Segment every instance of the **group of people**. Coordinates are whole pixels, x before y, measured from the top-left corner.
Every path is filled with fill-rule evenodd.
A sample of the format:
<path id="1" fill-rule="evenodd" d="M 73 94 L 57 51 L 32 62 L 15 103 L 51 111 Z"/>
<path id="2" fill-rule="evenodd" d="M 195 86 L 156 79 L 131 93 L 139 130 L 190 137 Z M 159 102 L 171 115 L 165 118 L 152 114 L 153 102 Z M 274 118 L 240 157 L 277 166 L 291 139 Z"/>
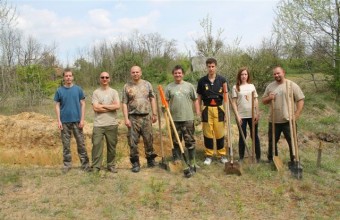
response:
<path id="1" fill-rule="evenodd" d="M 58 126 L 61 131 L 61 138 L 63 146 L 63 172 L 71 170 L 71 161 L 70 140 L 72 131 L 76 140 L 78 153 L 81 163 L 81 168 L 85 171 L 98 171 L 102 168 L 103 156 L 103 142 L 105 137 L 107 149 L 107 161 L 106 165 L 108 172 L 117 173 L 115 156 L 118 139 L 118 124 L 117 111 L 122 107 L 124 122 L 128 129 L 127 139 L 130 151 L 131 172 L 139 172 L 141 167 L 138 148 L 139 136 L 143 138 L 147 167 L 152 167 L 156 165 L 155 159 L 157 155 L 154 150 L 153 144 L 152 123 L 157 122 L 157 109 L 156 96 L 151 83 L 142 78 L 142 69 L 138 66 L 133 66 L 130 71 L 131 80 L 124 85 L 121 100 L 116 90 L 110 87 L 110 75 L 106 72 L 101 72 L 99 77 L 100 87 L 93 92 L 92 99 L 92 105 L 94 112 L 94 116 L 92 140 L 92 165 L 89 164 L 89 160 L 85 146 L 83 130 L 85 111 L 85 95 L 81 88 L 73 83 L 73 75 L 71 69 L 65 69 L 63 76 L 64 85 L 58 88 L 54 97 Z M 227 119 L 227 114 L 224 103 L 229 105 L 228 93 L 230 89 L 226 78 L 217 73 L 217 60 L 209 57 L 206 61 L 208 74 L 199 79 L 196 90 L 191 83 L 184 81 L 185 70 L 178 64 L 172 69 L 173 81 L 166 86 L 165 95 L 179 139 L 184 142 L 188 155 L 189 162 L 193 172 L 196 172 L 196 163 L 195 121 L 201 122 L 204 140 L 205 154 L 204 165 L 211 165 L 216 151 L 216 158 L 222 163 L 228 162 L 225 144 L 225 123 Z M 273 70 L 274 81 L 267 86 L 262 98 L 262 104 L 274 103 L 275 121 L 271 121 L 269 116 L 268 135 L 268 162 L 273 161 L 272 140 L 272 123 L 275 123 L 275 155 L 278 155 L 277 143 L 282 131 L 288 143 L 290 152 L 290 161 L 294 160 L 292 148 L 286 96 L 286 83 L 291 82 L 294 98 L 296 103 L 295 118 L 297 119 L 301 113 L 304 103 L 304 95 L 299 86 L 295 83 L 285 78 L 285 70 L 277 65 Z M 258 95 L 254 86 L 251 82 L 249 70 L 244 67 L 238 71 L 236 82 L 231 91 L 231 99 L 237 122 L 240 126 L 239 151 L 239 160 L 243 161 L 245 150 L 245 144 L 241 135 L 241 131 L 246 136 L 247 123 L 251 127 L 255 122 L 255 153 L 257 163 L 261 158 L 261 149 L 258 134 L 258 122 L 260 117 L 258 103 Z M 173 138 L 173 154 L 174 160 L 181 160 L 181 150 L 177 140 Z M 172 128 L 172 136 L 176 132 Z"/>

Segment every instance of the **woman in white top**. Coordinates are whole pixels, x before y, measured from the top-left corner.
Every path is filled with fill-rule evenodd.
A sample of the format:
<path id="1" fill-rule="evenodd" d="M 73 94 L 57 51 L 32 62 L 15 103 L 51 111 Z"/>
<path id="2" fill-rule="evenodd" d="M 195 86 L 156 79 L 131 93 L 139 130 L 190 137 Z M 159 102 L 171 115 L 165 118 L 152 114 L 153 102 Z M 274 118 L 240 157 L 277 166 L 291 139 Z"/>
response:
<path id="1" fill-rule="evenodd" d="M 237 121 L 241 126 L 241 127 L 246 138 L 247 134 L 246 129 L 247 123 L 251 131 L 252 126 L 252 92 L 254 91 L 254 105 L 255 137 L 255 148 L 256 162 L 260 162 L 261 152 L 260 143 L 258 135 L 258 122 L 259 118 L 258 99 L 258 95 L 256 89 L 254 85 L 250 83 L 249 71 L 245 66 L 239 69 L 237 76 L 237 83 L 233 86 L 232 93 L 232 104 L 236 110 L 236 115 Z M 245 148 L 245 144 L 242 138 L 241 134 L 239 134 L 239 158 L 241 162 L 244 157 Z"/>

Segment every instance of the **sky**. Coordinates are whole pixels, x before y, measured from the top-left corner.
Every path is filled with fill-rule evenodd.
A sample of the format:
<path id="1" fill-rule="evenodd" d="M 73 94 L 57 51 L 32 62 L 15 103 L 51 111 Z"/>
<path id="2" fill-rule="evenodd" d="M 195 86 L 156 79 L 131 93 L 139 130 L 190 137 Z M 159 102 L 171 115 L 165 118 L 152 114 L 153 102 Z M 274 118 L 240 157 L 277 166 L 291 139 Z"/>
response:
<path id="1" fill-rule="evenodd" d="M 17 27 L 27 36 L 32 36 L 40 42 L 49 45 L 55 43 L 57 47 L 56 54 L 63 62 L 72 60 L 81 51 L 103 41 L 113 41 L 129 35 L 136 30 L 143 34 L 158 33 L 167 40 L 175 40 L 179 52 L 194 55 L 194 39 L 200 38 L 203 34 L 203 29 L 200 25 L 200 21 L 209 16 L 213 26 L 212 32 L 215 37 L 218 29 L 223 29 L 221 36 L 225 43 L 232 45 L 238 37 L 241 47 L 246 48 L 250 46 L 259 46 L 263 38 L 270 37 L 275 14 L 275 8 L 278 0 L 222 0 L 216 1 L 208 0 L 133 0 L 35 0 L 8 0 L 9 3 L 16 7 L 18 16 Z"/>

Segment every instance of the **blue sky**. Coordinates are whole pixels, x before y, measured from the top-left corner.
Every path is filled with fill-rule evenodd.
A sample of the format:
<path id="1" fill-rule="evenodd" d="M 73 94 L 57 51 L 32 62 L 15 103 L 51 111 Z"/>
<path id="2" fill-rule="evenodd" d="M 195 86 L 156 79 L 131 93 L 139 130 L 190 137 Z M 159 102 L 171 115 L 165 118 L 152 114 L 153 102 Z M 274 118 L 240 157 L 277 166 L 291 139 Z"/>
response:
<path id="1" fill-rule="evenodd" d="M 11 0 L 7 1 L 16 7 L 19 15 L 17 27 L 26 35 L 30 35 L 45 44 L 57 43 L 57 56 L 72 60 L 78 51 L 88 47 L 103 40 L 111 40 L 130 35 L 132 31 L 137 30 L 142 33 L 158 33 L 167 40 L 176 39 L 178 50 L 184 53 L 194 53 L 194 39 L 204 34 L 199 22 L 208 15 L 212 19 L 214 35 L 219 28 L 224 30 L 222 36 L 226 43 L 232 44 L 236 38 L 241 38 L 240 46 L 244 48 L 250 46 L 258 46 L 263 38 L 270 36 L 275 14 L 275 7 L 278 2 L 277 0 L 243 0 L 235 1 L 227 0 L 221 1 L 195 0 L 186 0 L 182 1 L 176 0 L 169 1 L 159 0 L 124 0 L 81 0 Z"/>

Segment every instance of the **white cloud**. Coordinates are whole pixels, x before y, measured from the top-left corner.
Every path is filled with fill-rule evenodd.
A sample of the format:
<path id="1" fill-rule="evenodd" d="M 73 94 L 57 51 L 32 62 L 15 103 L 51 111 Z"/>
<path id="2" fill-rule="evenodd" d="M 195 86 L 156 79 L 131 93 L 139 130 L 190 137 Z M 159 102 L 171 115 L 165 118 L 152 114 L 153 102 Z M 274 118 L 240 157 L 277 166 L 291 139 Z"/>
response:
<path id="1" fill-rule="evenodd" d="M 82 34 L 82 25 L 77 21 L 69 17 L 62 18 L 57 16 L 54 12 L 44 9 L 36 9 L 30 6 L 24 5 L 19 7 L 18 23 L 17 27 L 25 33 L 39 39 L 49 38 L 65 38 L 76 37 Z"/>
<path id="2" fill-rule="evenodd" d="M 117 23 L 118 23 L 121 28 L 126 29 L 130 31 L 136 29 L 143 30 L 147 30 L 149 31 L 154 29 L 155 27 L 154 22 L 158 19 L 160 15 L 159 11 L 152 11 L 147 15 L 134 18 L 123 18 L 119 19 Z"/>
<path id="3" fill-rule="evenodd" d="M 122 10 L 126 10 L 127 9 L 126 5 L 120 2 L 116 4 L 114 8 L 117 10 L 121 11 Z"/>
<path id="4" fill-rule="evenodd" d="M 110 19 L 110 12 L 106 10 L 102 9 L 93 9 L 88 12 L 91 22 L 94 25 L 99 26 L 103 28 L 107 28 L 113 25 Z"/>

